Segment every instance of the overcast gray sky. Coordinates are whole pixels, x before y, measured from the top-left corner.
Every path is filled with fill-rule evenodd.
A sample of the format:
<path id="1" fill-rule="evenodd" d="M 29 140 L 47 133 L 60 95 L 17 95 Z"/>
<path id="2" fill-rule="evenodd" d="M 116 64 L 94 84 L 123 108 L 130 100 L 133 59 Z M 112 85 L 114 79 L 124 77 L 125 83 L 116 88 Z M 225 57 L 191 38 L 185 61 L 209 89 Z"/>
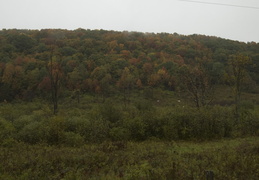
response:
<path id="1" fill-rule="evenodd" d="M 176 33 L 185 35 L 194 34 L 202 34 L 247 42 L 248 41 L 259 42 L 259 0 L 196 0 L 204 3 L 176 0 L 0 0 L 0 29 L 4 28 L 9 29 L 15 28 L 20 29 L 35 29 L 58 28 L 74 30 L 78 28 L 91 29 L 100 29 L 121 31 L 126 30 L 130 31 L 149 32 L 161 32 Z M 206 3 L 230 4 L 235 6 L 228 6 L 212 4 L 204 4 Z M 241 6 L 258 7 L 254 8 L 236 7 Z"/>

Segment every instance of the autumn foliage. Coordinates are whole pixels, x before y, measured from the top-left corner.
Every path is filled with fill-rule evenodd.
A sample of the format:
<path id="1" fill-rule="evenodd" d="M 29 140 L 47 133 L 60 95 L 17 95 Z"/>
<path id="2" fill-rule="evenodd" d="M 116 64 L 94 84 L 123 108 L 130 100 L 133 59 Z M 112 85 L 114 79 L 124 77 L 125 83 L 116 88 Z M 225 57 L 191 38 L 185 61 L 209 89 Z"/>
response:
<path id="1" fill-rule="evenodd" d="M 248 67 L 250 71 L 247 75 L 250 79 L 251 83 L 258 83 L 258 57 L 259 45 L 256 43 L 244 43 L 217 38 L 198 35 L 187 36 L 163 33 L 159 34 L 132 32 L 119 32 L 100 30 L 90 30 L 78 29 L 73 31 L 49 29 L 39 30 L 17 30 L 4 30 L 0 31 L 0 60 L 1 64 L 0 73 L 1 79 L 0 88 L 1 94 L 0 101 L 18 99 L 28 100 L 32 98 L 45 96 L 47 91 L 51 91 L 51 87 L 58 81 L 63 90 L 87 92 L 98 94 L 105 97 L 117 90 L 125 94 L 125 90 L 129 91 L 135 88 L 160 88 L 168 90 L 173 90 L 184 88 L 181 90 L 192 90 L 191 95 L 196 97 L 196 106 L 205 105 L 208 101 L 204 99 L 211 85 L 220 84 L 225 84 L 224 76 L 227 72 L 229 56 L 237 53 L 243 53 L 250 57 L 253 63 Z M 50 70 L 50 60 L 53 59 L 51 73 Z M 33 97 L 28 97 L 29 92 L 33 92 Z M 195 83 L 193 78 L 196 78 Z"/>

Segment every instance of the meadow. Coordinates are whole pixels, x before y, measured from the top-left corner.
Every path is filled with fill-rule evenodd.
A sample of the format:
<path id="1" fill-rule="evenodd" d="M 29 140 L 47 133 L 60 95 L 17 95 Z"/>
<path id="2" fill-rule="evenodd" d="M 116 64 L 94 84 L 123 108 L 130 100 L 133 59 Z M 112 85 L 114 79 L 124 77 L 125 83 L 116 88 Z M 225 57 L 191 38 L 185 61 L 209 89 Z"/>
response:
<path id="1" fill-rule="evenodd" d="M 235 121 L 233 114 L 234 110 L 233 106 L 225 106 L 215 105 L 198 109 L 191 106 L 190 102 L 178 99 L 172 92 L 155 90 L 153 98 L 149 98 L 142 94 L 133 94 L 125 106 L 122 102 L 123 95 L 107 98 L 104 103 L 101 97 L 86 95 L 80 96 L 80 103 L 75 99 L 66 98 L 61 101 L 58 114 L 53 115 L 51 103 L 39 99 L 29 102 L 2 103 L 0 107 L 1 117 L 0 121 L 1 125 L 0 168 L 0 179 L 69 179 L 176 179 L 207 179 L 207 172 L 212 172 L 215 179 L 246 179 L 255 180 L 259 178 L 259 170 L 258 106 L 254 103 L 244 101 L 242 115 L 239 122 Z M 253 100 L 253 94 L 245 96 Z"/>

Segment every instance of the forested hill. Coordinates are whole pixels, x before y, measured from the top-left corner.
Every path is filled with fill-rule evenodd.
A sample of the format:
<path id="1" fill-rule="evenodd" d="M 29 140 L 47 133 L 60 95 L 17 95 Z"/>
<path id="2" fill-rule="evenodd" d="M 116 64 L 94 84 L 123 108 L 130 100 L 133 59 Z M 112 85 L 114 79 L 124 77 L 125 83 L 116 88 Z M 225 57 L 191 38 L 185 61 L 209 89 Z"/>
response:
<path id="1" fill-rule="evenodd" d="M 230 66 L 229 59 L 237 58 L 241 56 L 245 56 L 249 58 L 250 62 L 247 66 L 248 73 L 245 76 L 246 87 L 251 90 L 259 80 L 259 44 L 253 42 L 247 43 L 200 35 L 194 35 L 186 36 L 177 34 L 159 33 L 122 32 L 99 30 L 90 30 L 78 29 L 73 31 L 57 29 L 31 30 L 13 30 L 0 30 L 0 101 L 10 101 L 14 99 L 18 99 L 29 100 L 35 97 L 50 96 L 51 86 L 54 81 L 64 91 L 80 91 L 84 93 L 100 94 L 104 96 L 120 91 L 124 92 L 129 89 L 160 88 L 174 91 L 177 89 L 191 86 L 187 79 L 191 77 L 205 86 L 219 84 L 231 84 L 231 73 L 233 73 Z"/>

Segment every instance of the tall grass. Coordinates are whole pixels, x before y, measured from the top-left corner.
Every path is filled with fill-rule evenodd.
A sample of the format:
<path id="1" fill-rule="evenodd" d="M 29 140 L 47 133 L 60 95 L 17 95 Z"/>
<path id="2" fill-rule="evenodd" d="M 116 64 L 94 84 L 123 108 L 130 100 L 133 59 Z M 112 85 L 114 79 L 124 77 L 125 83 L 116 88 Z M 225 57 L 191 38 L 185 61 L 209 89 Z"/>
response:
<path id="1" fill-rule="evenodd" d="M 57 146 L 35 145 L 29 145 L 21 143 L 14 144 L 10 148 L 4 147 L 0 147 L 0 179 L 97 179 L 205 179 L 205 171 L 213 171 L 216 179 L 246 179 L 255 180 L 259 178 L 258 166 L 259 162 L 259 138 L 246 138 L 244 139 L 226 140 L 222 141 L 197 143 L 189 142 L 160 141 L 130 142 L 123 141 L 119 142 L 104 142 L 100 144 L 86 144 L 78 148 Z"/>

